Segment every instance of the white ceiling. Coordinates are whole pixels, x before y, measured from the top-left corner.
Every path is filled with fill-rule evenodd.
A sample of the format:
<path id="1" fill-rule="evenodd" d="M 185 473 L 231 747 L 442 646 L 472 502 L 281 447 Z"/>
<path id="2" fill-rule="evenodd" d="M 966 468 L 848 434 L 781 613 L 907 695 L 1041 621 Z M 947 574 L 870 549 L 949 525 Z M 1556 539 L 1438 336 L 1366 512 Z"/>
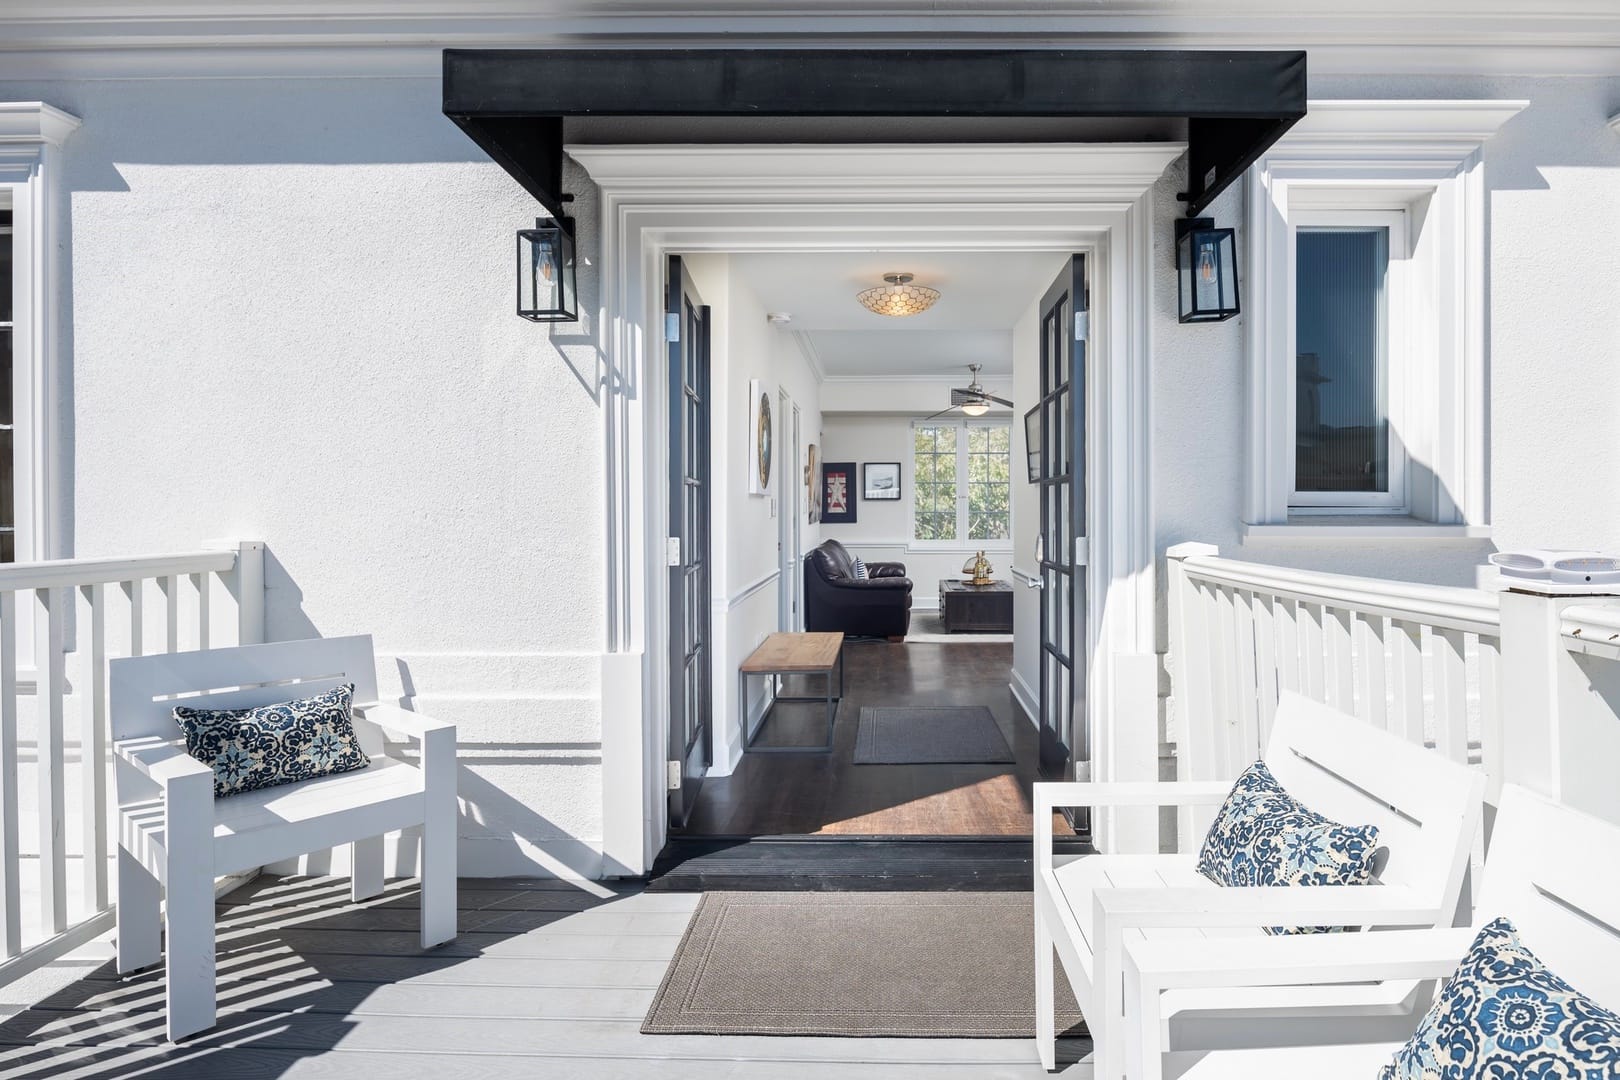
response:
<path id="1" fill-rule="evenodd" d="M 854 252 L 828 253 L 741 254 L 733 256 L 733 270 L 761 300 L 767 311 L 791 314 L 789 329 L 806 335 L 826 376 L 834 378 L 857 376 L 936 377 L 966 385 L 968 363 L 983 363 L 986 375 L 1011 372 L 1011 327 L 1054 279 L 1066 257 L 1060 254 L 960 252 Z M 873 314 L 856 302 L 857 292 L 882 284 L 886 272 L 911 272 L 917 284 L 939 289 L 941 296 L 933 308 L 916 316 L 897 318 Z"/>
<path id="2" fill-rule="evenodd" d="M 1012 334 L 1010 330 L 945 330 L 867 331 L 823 331 L 806 334 L 823 374 L 832 378 L 891 376 L 900 379 L 934 378 L 964 387 L 970 380 L 969 363 L 983 364 L 985 381 L 996 375 L 1010 375 L 1012 368 Z"/>

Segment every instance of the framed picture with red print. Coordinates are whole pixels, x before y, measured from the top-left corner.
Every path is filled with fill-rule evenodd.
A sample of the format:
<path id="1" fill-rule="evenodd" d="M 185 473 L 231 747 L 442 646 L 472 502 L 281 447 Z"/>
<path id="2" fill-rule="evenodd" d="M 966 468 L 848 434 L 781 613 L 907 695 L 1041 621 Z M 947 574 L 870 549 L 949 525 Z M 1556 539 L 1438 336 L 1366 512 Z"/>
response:
<path id="1" fill-rule="evenodd" d="M 825 462 L 822 469 L 822 512 L 821 519 L 823 523 L 855 523 L 857 510 L 856 489 L 857 477 L 856 464 L 852 462 Z"/>

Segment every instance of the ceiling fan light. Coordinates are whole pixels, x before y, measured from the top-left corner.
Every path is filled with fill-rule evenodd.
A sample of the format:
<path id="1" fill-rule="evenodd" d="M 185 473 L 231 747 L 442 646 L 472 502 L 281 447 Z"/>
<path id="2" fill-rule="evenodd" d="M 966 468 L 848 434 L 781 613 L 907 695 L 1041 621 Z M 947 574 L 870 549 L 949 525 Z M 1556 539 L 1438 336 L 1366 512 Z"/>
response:
<path id="1" fill-rule="evenodd" d="M 976 417 L 984 415 L 989 411 L 990 407 L 989 403 L 981 400 L 964 403 L 961 407 L 961 411 L 968 416 Z"/>
<path id="2" fill-rule="evenodd" d="M 891 273 L 883 275 L 886 285 L 862 291 L 856 298 L 866 309 L 876 314 L 894 317 L 905 317 L 918 314 L 929 309 L 940 297 L 939 290 L 911 284 L 914 275 L 907 273 Z"/>

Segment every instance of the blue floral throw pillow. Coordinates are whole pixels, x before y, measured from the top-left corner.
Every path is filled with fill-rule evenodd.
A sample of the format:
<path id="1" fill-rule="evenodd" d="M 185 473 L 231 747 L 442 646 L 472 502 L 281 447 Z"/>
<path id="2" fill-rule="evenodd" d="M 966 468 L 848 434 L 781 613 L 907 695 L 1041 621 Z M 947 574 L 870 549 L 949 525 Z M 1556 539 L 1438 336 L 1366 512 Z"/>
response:
<path id="1" fill-rule="evenodd" d="M 213 769 L 215 798 L 366 767 L 370 761 L 359 745 L 352 721 L 353 684 L 345 684 L 309 698 L 242 710 L 216 710 L 176 707 L 172 714 L 184 733 L 189 754 Z"/>
<path id="2" fill-rule="evenodd" d="M 1372 882 L 1372 864 L 1378 848 L 1378 828 L 1372 825 L 1350 826 L 1338 824 L 1307 808 L 1287 793 L 1263 762 L 1255 762 L 1239 776 L 1204 840 L 1197 863 L 1198 872 L 1222 886 L 1325 885 L 1360 885 Z M 1274 934 L 1319 933 L 1339 929 L 1332 927 L 1268 928 Z"/>
<path id="3" fill-rule="evenodd" d="M 1544 1078 L 1550 1080 L 1607 1080 L 1620 1075 L 1620 1016 L 1579 993 L 1549 970 L 1520 942 L 1511 921 L 1499 917 L 1481 930 L 1471 949 L 1410 1040 L 1381 1072 L 1378 1080 L 1508 1080 L 1512 1078 Z"/>

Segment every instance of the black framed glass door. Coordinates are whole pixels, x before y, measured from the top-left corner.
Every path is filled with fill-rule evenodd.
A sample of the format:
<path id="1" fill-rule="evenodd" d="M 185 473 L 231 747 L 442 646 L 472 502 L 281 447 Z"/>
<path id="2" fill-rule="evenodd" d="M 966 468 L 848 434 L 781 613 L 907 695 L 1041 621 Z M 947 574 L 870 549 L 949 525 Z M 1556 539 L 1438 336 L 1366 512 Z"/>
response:
<path id="1" fill-rule="evenodd" d="M 690 815 L 704 776 L 712 762 L 712 704 L 710 576 L 710 309 L 703 304 L 680 257 L 669 258 L 666 318 L 668 332 L 669 462 L 670 773 L 669 816 L 671 827 L 682 827 Z"/>
<path id="2" fill-rule="evenodd" d="M 1086 642 L 1085 534 L 1086 530 L 1085 374 L 1088 313 L 1084 256 L 1073 255 L 1041 301 L 1039 430 L 1041 445 L 1038 479 L 1040 506 L 1040 674 L 1039 697 L 1040 773 L 1045 778 L 1066 779 L 1076 776 L 1076 762 L 1089 759 L 1089 742 L 1085 728 Z"/>

